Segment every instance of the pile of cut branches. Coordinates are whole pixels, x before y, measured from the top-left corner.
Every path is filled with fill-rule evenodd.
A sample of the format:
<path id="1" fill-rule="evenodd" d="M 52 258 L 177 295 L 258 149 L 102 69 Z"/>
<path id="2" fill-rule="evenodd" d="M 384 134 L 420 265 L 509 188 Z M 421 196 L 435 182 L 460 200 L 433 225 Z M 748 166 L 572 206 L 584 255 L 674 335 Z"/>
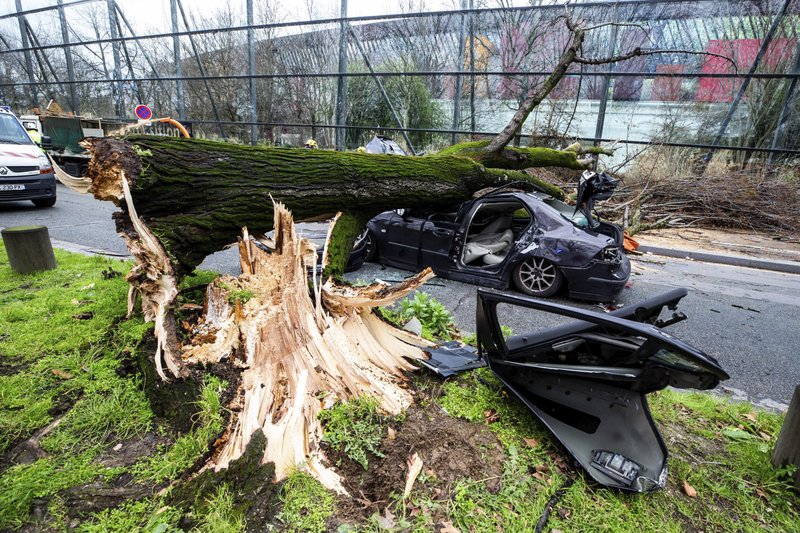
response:
<path id="1" fill-rule="evenodd" d="M 624 213 L 628 213 L 628 226 L 632 233 L 660 227 L 717 227 L 741 229 L 767 233 L 794 234 L 800 230 L 800 193 L 796 184 L 781 178 L 759 176 L 746 172 L 733 172 L 726 175 L 673 177 L 666 179 L 638 181 L 619 188 L 612 201 L 605 206 L 605 217 L 622 222 L 625 217 Z"/>

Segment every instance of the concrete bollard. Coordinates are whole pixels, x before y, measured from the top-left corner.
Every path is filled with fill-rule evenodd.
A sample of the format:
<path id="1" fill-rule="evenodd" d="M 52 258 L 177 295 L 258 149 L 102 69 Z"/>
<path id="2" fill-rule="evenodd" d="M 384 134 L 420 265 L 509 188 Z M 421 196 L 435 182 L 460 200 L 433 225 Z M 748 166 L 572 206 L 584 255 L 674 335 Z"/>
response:
<path id="1" fill-rule="evenodd" d="M 56 268 L 56 262 L 49 236 L 47 226 L 17 226 L 5 228 L 1 231 L 11 268 L 17 273 L 24 274 L 44 270 L 50 270 Z"/>

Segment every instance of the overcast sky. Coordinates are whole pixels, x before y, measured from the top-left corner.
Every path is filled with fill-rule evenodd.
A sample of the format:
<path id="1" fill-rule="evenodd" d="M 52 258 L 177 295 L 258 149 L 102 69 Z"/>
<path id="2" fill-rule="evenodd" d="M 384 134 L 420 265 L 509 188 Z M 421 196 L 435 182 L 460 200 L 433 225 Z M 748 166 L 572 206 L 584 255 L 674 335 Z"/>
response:
<path id="1" fill-rule="evenodd" d="M 339 16 L 341 0 L 254 0 L 256 6 L 256 24 L 277 20 L 284 21 L 300 21 L 330 18 Z M 116 0 L 117 4 L 134 27 L 136 34 L 161 33 L 170 32 L 170 0 Z M 348 0 L 348 15 L 352 17 L 416 12 L 448 10 L 461 5 L 462 0 Z M 213 26 L 215 14 L 229 6 L 241 16 L 239 23 L 244 24 L 245 0 L 182 0 L 183 6 L 195 20 L 212 21 L 206 27 Z M 76 31 L 83 34 L 92 27 L 86 20 L 93 15 L 101 22 L 101 27 L 107 26 L 105 0 L 68 7 L 74 0 L 64 0 L 65 10 L 69 24 Z M 44 14 L 29 15 L 28 19 L 37 33 L 51 29 L 60 37 L 57 11 L 53 10 Z M 527 5 L 531 0 L 474 0 L 477 5 L 489 6 L 504 5 Z M 57 5 L 57 0 L 21 0 L 22 9 L 27 10 Z M 0 26 L 14 41 L 19 31 L 16 18 L 0 20 Z M 0 15 L 16 13 L 15 0 L 0 0 Z M 258 15 L 264 11 L 258 5 L 269 5 L 276 14 L 270 21 Z M 296 28 L 283 30 L 277 33 L 295 32 Z M 538 4 L 542 0 L 533 0 Z"/>
<path id="2" fill-rule="evenodd" d="M 348 15 L 353 16 L 378 15 L 410 11 L 430 11 L 448 9 L 459 4 L 461 0 L 408 0 L 390 1 L 368 0 L 348 0 Z M 141 25 L 146 29 L 153 26 L 160 27 L 163 21 L 169 19 L 169 0 L 116 0 L 118 4 L 132 23 L 136 20 L 136 26 Z M 337 16 L 340 10 L 341 0 L 272 0 L 271 4 L 278 7 L 284 18 L 295 20 L 306 20 L 310 18 L 308 4 L 315 12 L 314 18 Z M 209 19 L 215 11 L 227 5 L 238 6 L 244 11 L 245 0 L 222 1 L 218 0 L 183 0 L 184 7 L 196 15 Z M 22 0 L 23 11 L 56 4 L 56 0 Z M 14 0 L 0 0 L 0 15 L 14 13 L 16 9 Z M 102 8 L 103 1 L 95 3 L 93 9 Z M 74 0 L 64 0 L 65 6 Z M 254 0 L 257 4 L 265 0 Z"/>

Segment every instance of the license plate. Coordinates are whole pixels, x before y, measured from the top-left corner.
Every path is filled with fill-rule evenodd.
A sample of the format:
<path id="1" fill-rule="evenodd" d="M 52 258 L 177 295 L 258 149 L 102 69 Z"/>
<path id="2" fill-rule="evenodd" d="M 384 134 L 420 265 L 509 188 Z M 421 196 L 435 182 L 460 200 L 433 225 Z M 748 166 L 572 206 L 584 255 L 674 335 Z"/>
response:
<path id="1" fill-rule="evenodd" d="M 0 191 L 14 191 L 25 190 L 25 185 L 23 184 L 0 184 Z"/>

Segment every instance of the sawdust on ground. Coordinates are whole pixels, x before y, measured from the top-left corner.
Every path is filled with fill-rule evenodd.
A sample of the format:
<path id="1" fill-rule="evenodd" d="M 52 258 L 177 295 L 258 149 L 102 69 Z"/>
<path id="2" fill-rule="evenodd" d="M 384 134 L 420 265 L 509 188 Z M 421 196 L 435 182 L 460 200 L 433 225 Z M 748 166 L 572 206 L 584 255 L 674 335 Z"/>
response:
<path id="1" fill-rule="evenodd" d="M 737 255 L 761 259 L 800 262 L 800 237 L 773 236 L 736 230 L 693 228 L 667 228 L 638 233 L 634 237 L 640 244 L 667 248 L 715 253 L 726 255 Z"/>

